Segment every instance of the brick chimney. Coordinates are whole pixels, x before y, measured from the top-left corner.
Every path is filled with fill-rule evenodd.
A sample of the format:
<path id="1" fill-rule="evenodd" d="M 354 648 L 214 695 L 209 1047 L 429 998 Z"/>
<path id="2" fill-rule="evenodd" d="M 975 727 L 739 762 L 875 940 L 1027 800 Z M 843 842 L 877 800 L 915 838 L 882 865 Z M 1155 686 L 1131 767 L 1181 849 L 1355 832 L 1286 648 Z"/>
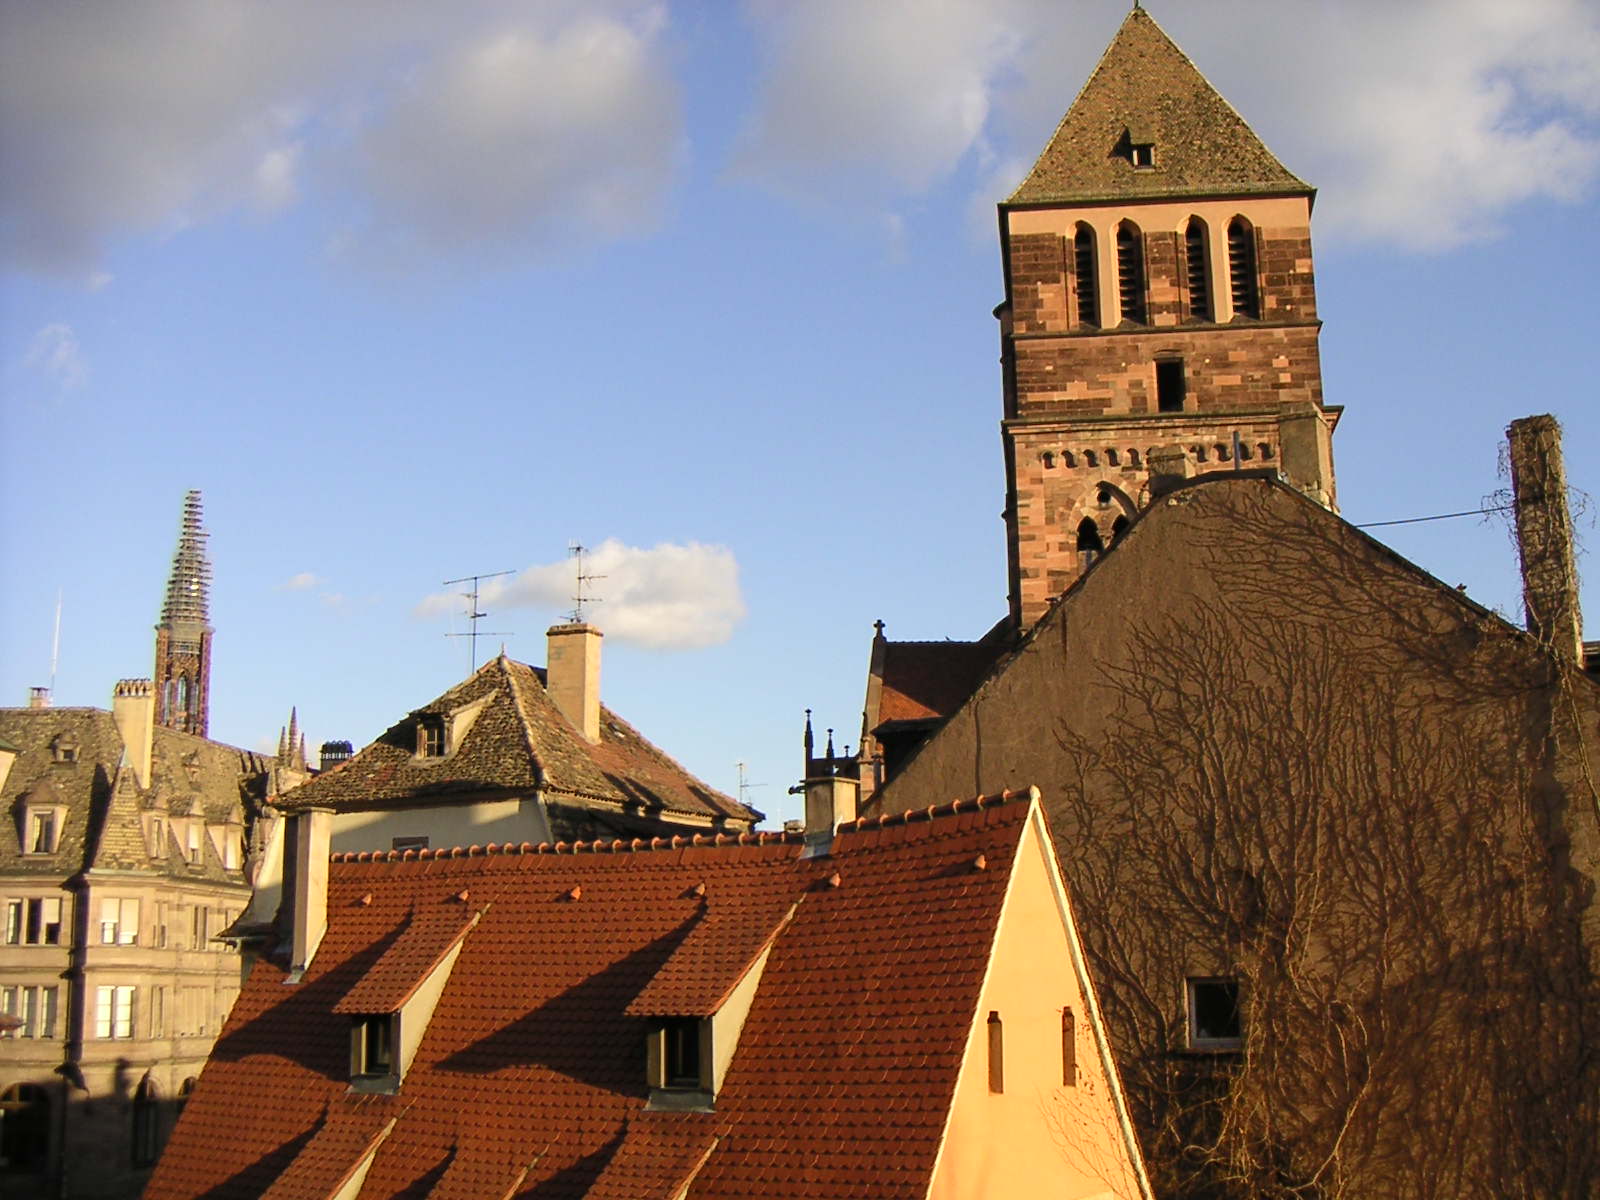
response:
<path id="1" fill-rule="evenodd" d="M 122 679 L 115 684 L 112 705 L 113 717 L 138 786 L 143 790 L 150 786 L 155 718 L 155 691 L 150 679 Z"/>
<path id="2" fill-rule="evenodd" d="M 1527 628 L 1564 660 L 1582 664 L 1581 613 L 1579 603 L 1572 528 L 1561 448 L 1561 429 L 1553 415 L 1537 415 L 1514 420 L 1507 429 L 1512 496 L 1523 583 Z"/>
<path id="3" fill-rule="evenodd" d="M 568 623 L 552 626 L 547 632 L 547 663 L 546 690 L 558 709 L 589 743 L 597 743 L 600 737 L 600 688 L 601 630 L 586 623 Z"/>
<path id="4" fill-rule="evenodd" d="M 298 977 L 312 959 L 326 930 L 327 922 L 327 897 L 333 812 L 328 809 L 307 809 L 289 816 L 286 832 L 285 859 L 286 872 L 285 891 L 290 904 L 291 971 Z"/>

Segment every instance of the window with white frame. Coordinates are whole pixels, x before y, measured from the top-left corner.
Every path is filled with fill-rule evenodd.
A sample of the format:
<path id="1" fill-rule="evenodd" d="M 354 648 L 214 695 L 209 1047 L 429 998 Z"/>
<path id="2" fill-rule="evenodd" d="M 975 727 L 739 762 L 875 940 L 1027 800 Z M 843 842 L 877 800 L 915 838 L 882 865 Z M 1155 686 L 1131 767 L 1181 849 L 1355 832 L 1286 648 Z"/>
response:
<path id="1" fill-rule="evenodd" d="M 100 902 L 100 943 L 106 945 L 137 945 L 139 926 L 139 902 L 137 898 L 103 897 Z"/>
<path id="2" fill-rule="evenodd" d="M 54 807 L 40 807 L 30 806 L 25 810 L 24 843 L 24 854 L 52 854 L 58 849 L 64 810 Z"/>
<path id="3" fill-rule="evenodd" d="M 5 943 L 9 945 L 59 945 L 61 940 L 62 902 L 61 897 L 27 897 L 10 899 L 6 903 L 5 930 Z"/>
<path id="4" fill-rule="evenodd" d="M 123 1040 L 133 1038 L 135 996 L 136 990 L 133 986 L 104 985 L 96 987 L 95 1036 L 103 1040 Z"/>
<path id="5" fill-rule="evenodd" d="M 59 988 L 53 985 L 6 985 L 0 988 L 0 1011 L 20 1021 L 20 1026 L 0 1031 L 0 1037 L 40 1039 L 57 1037 Z"/>
<path id="6" fill-rule="evenodd" d="M 199 864 L 201 860 L 201 843 L 202 833 L 199 821 L 191 821 L 188 825 L 186 843 L 186 859 L 191 864 Z"/>

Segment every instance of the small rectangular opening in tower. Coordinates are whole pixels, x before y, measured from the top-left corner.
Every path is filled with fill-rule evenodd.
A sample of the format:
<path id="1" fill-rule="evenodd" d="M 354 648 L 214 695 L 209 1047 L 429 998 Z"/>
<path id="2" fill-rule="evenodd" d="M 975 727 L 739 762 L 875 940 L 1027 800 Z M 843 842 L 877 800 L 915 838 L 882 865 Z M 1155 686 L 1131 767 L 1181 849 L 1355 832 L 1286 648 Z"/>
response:
<path id="1" fill-rule="evenodd" d="M 1163 359 L 1156 362 L 1157 403 L 1159 412 L 1182 412 L 1185 406 L 1185 380 L 1184 365 L 1182 359 Z"/>

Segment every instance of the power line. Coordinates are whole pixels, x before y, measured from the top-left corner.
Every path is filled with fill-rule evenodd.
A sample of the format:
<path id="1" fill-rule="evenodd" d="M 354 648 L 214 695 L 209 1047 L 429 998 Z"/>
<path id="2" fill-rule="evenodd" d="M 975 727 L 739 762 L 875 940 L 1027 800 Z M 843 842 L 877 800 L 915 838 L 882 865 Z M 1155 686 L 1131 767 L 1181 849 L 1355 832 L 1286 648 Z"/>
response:
<path id="1" fill-rule="evenodd" d="M 1512 511 L 1511 505 L 1500 505 L 1427 516 L 1371 522 L 1356 524 L 1356 528 L 1366 529 L 1371 528 L 1412 524 L 1464 517 L 1489 515 Z"/>

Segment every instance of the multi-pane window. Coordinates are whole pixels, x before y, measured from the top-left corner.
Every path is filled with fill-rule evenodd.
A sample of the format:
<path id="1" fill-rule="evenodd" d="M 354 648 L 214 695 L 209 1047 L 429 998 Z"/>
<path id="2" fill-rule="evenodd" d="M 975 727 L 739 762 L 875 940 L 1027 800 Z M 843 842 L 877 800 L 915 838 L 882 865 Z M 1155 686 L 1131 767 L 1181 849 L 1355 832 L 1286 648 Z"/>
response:
<path id="1" fill-rule="evenodd" d="M 59 897 L 34 897 L 8 900 L 6 904 L 5 931 L 5 943 L 11 945 L 59 945 L 61 940 L 62 902 Z"/>
<path id="2" fill-rule="evenodd" d="M 100 901 L 100 944 L 132 945 L 137 943 L 139 923 L 139 901 L 135 898 L 124 898 L 106 897 Z"/>
<path id="3" fill-rule="evenodd" d="M 103 986 L 96 987 L 95 1036 L 100 1039 L 131 1039 L 133 1035 L 135 988 L 131 986 Z"/>
<path id="4" fill-rule="evenodd" d="M 57 1035 L 59 988 L 53 985 L 7 985 L 0 988 L 0 1011 L 23 1022 L 17 1029 L 0 1032 L 0 1037 L 53 1038 Z"/>

